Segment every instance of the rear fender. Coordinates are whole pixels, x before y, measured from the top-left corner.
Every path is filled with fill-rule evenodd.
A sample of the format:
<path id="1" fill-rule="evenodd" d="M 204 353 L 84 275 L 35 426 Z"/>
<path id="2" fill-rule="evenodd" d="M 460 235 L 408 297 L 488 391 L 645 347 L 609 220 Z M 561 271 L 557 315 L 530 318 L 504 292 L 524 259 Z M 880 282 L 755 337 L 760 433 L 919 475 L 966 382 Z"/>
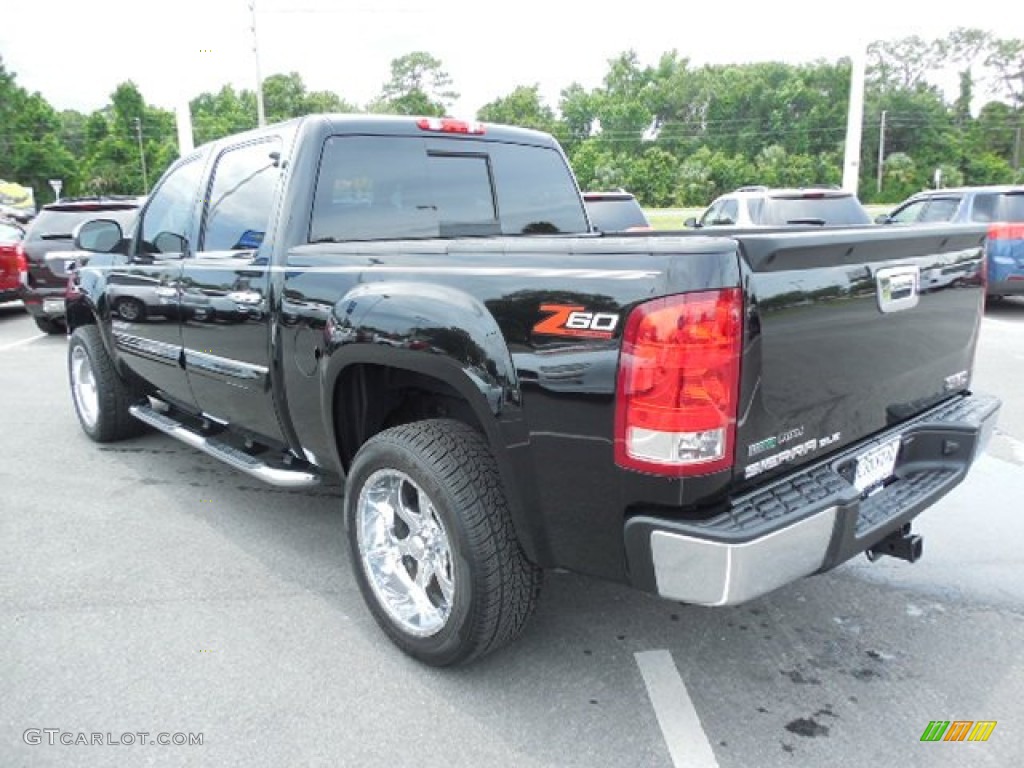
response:
<path id="1" fill-rule="evenodd" d="M 346 468 L 339 446 L 335 415 L 337 385 L 346 369 L 354 365 L 376 365 L 426 376 L 446 385 L 470 406 L 497 461 L 519 537 L 528 555 L 536 562 L 544 560 L 538 549 L 544 539 L 535 519 L 529 518 L 524 510 L 537 507 L 528 500 L 529 478 L 522 477 L 523 451 L 528 449 L 528 437 L 521 409 L 520 386 L 511 355 L 495 319 L 479 300 L 455 288 L 415 282 L 376 282 L 357 286 L 333 307 L 324 330 L 324 355 L 321 366 L 321 392 L 324 427 L 334 451 L 336 466 Z"/>

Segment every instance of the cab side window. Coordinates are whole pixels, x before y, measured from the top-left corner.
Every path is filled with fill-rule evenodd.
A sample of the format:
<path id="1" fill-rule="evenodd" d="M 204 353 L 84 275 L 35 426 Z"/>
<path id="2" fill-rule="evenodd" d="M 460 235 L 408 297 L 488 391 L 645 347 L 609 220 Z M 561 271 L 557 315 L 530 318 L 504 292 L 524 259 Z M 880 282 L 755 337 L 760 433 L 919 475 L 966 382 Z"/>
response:
<path id="1" fill-rule="evenodd" d="M 715 200 L 712 204 L 705 212 L 699 220 L 699 224 L 703 226 L 715 225 L 722 209 L 723 203 L 721 200 Z"/>
<path id="2" fill-rule="evenodd" d="M 217 160 L 205 208 L 201 251 L 218 251 L 257 250 L 262 243 L 270 222 L 277 184 L 279 177 L 280 140 L 275 139 L 228 149 Z"/>
<path id="3" fill-rule="evenodd" d="M 736 199 L 728 199 L 723 203 L 718 219 L 715 223 L 722 225 L 735 225 L 738 219 L 738 203 Z"/>
<path id="4" fill-rule="evenodd" d="M 918 221 L 929 201 L 926 199 L 922 199 L 908 204 L 894 212 L 890 217 L 891 221 L 899 223 L 910 223 Z"/>
<path id="5" fill-rule="evenodd" d="M 193 209 L 202 174 L 202 164 L 197 156 L 188 159 L 171 171 L 161 184 L 152 194 L 141 219 L 139 249 L 141 253 L 171 258 L 179 257 L 188 250 L 188 237 Z"/>

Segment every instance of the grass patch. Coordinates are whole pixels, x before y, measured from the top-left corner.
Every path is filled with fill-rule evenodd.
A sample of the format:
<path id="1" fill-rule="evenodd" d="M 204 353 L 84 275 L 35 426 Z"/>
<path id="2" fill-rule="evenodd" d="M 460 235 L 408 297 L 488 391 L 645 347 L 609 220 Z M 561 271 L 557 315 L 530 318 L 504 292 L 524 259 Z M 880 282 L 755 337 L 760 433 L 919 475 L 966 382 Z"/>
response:
<path id="1" fill-rule="evenodd" d="M 676 230 L 684 228 L 684 222 L 687 218 L 700 216 L 705 208 L 673 208 L 671 209 L 645 209 L 645 213 L 652 226 L 657 230 Z"/>

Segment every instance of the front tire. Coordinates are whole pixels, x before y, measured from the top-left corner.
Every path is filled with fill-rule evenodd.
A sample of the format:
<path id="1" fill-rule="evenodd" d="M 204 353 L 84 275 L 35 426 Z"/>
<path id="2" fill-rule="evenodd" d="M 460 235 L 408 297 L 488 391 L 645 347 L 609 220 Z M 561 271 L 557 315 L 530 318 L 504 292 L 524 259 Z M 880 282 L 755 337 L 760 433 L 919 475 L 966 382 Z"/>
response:
<path id="1" fill-rule="evenodd" d="M 363 445 L 352 464 L 345 490 L 345 523 L 354 572 L 363 597 L 380 627 L 402 651 L 432 666 L 446 666 L 471 661 L 517 638 L 536 606 L 542 572 L 525 557 L 515 532 L 495 460 L 482 437 L 467 425 L 452 420 L 428 420 L 399 426 L 377 434 Z"/>
<path id="2" fill-rule="evenodd" d="M 118 375 L 102 341 L 98 328 L 94 325 L 86 325 L 76 329 L 71 336 L 68 347 L 68 361 L 69 379 L 74 407 L 82 429 L 91 439 L 99 443 L 112 442 L 140 434 L 144 429 L 144 425 L 129 414 L 129 406 L 142 399 L 141 393 Z"/>

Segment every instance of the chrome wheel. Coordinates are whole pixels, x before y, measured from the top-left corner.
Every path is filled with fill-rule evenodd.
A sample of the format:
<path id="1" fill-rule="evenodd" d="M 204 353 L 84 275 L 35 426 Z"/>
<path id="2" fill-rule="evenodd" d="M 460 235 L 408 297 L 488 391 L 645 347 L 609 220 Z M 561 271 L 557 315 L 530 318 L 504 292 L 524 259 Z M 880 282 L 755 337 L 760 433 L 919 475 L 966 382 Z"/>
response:
<path id="1" fill-rule="evenodd" d="M 141 306 L 135 300 L 129 299 L 123 299 L 116 305 L 116 312 L 120 318 L 128 322 L 133 322 L 141 319 L 142 313 Z"/>
<path id="2" fill-rule="evenodd" d="M 74 347 L 71 353 L 71 382 L 74 399 L 79 415 L 87 427 L 94 428 L 98 420 L 99 408 L 99 398 L 96 380 L 91 361 L 84 347 L 79 345 Z"/>
<path id="3" fill-rule="evenodd" d="M 361 563 L 376 598 L 387 613 L 405 632 L 418 637 L 430 637 L 443 629 L 451 613 L 455 589 L 454 568 L 447 531 L 429 496 L 406 473 L 393 469 L 379 469 L 369 476 L 360 490 L 356 512 L 357 540 Z"/>

